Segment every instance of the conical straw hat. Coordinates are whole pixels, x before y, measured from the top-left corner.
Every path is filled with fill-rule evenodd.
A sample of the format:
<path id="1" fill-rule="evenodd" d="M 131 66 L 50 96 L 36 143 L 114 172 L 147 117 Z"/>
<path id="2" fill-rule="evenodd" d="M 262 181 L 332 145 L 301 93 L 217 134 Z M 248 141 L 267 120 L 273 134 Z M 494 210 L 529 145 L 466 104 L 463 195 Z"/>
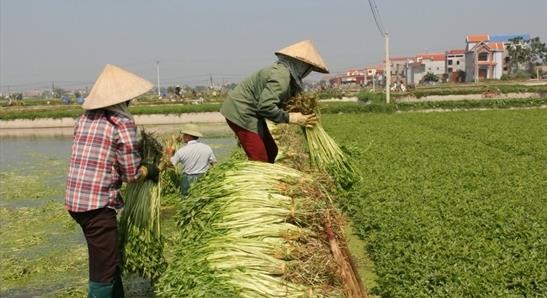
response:
<path id="1" fill-rule="evenodd" d="M 185 125 L 181 131 L 182 134 L 185 134 L 197 137 L 201 137 L 203 136 L 201 132 L 200 131 L 198 126 L 194 124 L 187 124 L 186 127 Z"/>
<path id="2" fill-rule="evenodd" d="M 304 62 L 309 64 L 313 66 L 315 71 L 323 73 L 329 73 L 327 67 L 311 40 L 304 40 L 275 52 L 276 55 L 285 55 Z"/>
<path id="3" fill-rule="evenodd" d="M 123 102 L 127 101 L 145 93 L 153 87 L 153 84 L 146 80 L 132 73 L 114 65 L 107 64 L 97 79 L 94 85 L 82 106 L 84 109 L 89 110 L 101 108 L 114 105 Z"/>

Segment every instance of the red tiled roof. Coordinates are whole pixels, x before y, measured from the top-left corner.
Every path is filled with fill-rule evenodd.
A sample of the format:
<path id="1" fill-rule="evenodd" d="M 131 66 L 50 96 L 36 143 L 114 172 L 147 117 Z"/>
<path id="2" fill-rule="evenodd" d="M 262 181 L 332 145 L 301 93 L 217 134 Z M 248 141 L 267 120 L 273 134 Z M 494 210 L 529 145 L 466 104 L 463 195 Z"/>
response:
<path id="1" fill-rule="evenodd" d="M 490 42 L 486 44 L 490 47 L 490 49 L 497 51 L 504 50 L 504 46 L 502 42 Z"/>
<path id="2" fill-rule="evenodd" d="M 423 53 L 425 54 L 420 54 L 416 55 L 416 58 L 429 59 L 429 60 L 438 61 L 443 61 L 447 58 L 446 57 L 444 53 Z"/>
<path id="3" fill-rule="evenodd" d="M 476 34 L 474 35 L 467 35 L 466 37 L 466 41 L 469 43 L 476 43 L 484 41 L 488 41 L 489 40 L 489 36 L 485 34 Z"/>
<path id="4" fill-rule="evenodd" d="M 463 49 L 453 49 L 446 52 L 450 55 L 458 55 L 465 54 L 465 50 Z"/>
<path id="5" fill-rule="evenodd" d="M 390 61 L 403 61 L 410 60 L 414 57 L 390 57 Z"/>
<path id="6" fill-rule="evenodd" d="M 471 51 L 478 51 L 479 48 L 485 48 L 489 51 L 493 52 L 498 51 L 504 51 L 504 46 L 502 42 L 480 42 L 471 49 Z"/>

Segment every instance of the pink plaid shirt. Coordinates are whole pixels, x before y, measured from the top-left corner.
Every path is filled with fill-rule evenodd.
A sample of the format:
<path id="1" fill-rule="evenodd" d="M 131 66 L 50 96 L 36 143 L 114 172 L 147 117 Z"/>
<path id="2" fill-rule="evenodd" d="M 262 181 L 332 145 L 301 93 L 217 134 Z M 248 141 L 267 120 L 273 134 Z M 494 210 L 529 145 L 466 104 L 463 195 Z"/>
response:
<path id="1" fill-rule="evenodd" d="M 112 112 L 104 110 L 88 111 L 79 118 L 75 126 L 72 150 L 66 184 L 65 205 L 68 210 L 74 212 L 83 212 L 98 209 L 103 207 L 122 208 L 123 204 L 119 191 L 123 181 L 132 182 L 139 178 L 138 171 L 141 159 L 137 149 L 136 126 L 133 120 Z"/>

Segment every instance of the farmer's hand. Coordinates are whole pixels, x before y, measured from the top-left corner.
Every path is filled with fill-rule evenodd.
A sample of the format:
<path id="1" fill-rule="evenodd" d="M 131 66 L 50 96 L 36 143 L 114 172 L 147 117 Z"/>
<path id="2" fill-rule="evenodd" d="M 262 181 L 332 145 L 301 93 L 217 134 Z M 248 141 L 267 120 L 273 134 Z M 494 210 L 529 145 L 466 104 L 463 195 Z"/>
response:
<path id="1" fill-rule="evenodd" d="M 151 180 L 157 183 L 158 182 L 159 174 L 159 170 L 157 166 L 155 165 L 156 164 L 143 162 L 140 167 L 139 170 L 140 178 L 138 180 L 143 181 L 147 179 Z"/>
<path id="2" fill-rule="evenodd" d="M 316 114 L 303 115 L 303 114 L 298 112 L 296 113 L 289 113 L 289 123 L 296 124 L 307 127 L 309 128 L 314 126 L 318 121 Z"/>
<path id="3" fill-rule="evenodd" d="M 167 147 L 165 150 L 165 154 L 170 157 L 172 157 L 174 153 L 175 149 L 171 147 Z"/>

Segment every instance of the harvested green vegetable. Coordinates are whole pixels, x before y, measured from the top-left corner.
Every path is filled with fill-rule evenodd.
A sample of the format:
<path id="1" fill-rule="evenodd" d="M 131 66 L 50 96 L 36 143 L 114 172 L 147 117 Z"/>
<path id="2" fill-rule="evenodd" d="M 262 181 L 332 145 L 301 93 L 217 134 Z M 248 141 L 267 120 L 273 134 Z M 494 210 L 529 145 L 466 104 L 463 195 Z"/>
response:
<path id="1" fill-rule="evenodd" d="M 164 154 L 160 163 L 160 168 L 162 168 L 160 173 L 161 191 L 161 200 L 163 204 L 168 204 L 172 205 L 181 200 L 181 189 L 180 191 L 181 177 L 182 175 L 180 167 L 175 167 L 171 164 L 170 157 L 166 154 Z M 172 148 L 173 152 L 176 152 L 179 148 L 180 143 L 175 136 L 176 135 L 172 135 L 165 138 L 164 139 L 165 148 Z"/>
<path id="2" fill-rule="evenodd" d="M 284 166 L 257 162 L 244 161 L 226 163 L 215 167 L 191 188 L 189 197 L 181 202 L 179 225 L 181 232 L 176 244 L 176 256 L 157 283 L 156 294 L 160 297 L 210 297 L 216 295 L 224 297 L 273 297 L 342 296 L 342 291 L 336 265 L 333 261 L 322 231 L 321 216 L 330 204 L 325 197 L 314 198 L 308 187 L 314 184 L 312 179 L 298 171 Z"/>
<path id="3" fill-rule="evenodd" d="M 348 157 L 330 136 L 325 131 L 320 122 L 312 127 L 305 127 L 303 130 L 307 141 L 311 164 L 318 169 L 327 172 L 340 188 L 348 190 L 359 180 L 361 176 Z M 289 99 L 291 100 L 287 104 L 286 109 L 292 112 L 300 112 L 304 114 L 319 113 L 318 107 L 317 98 L 309 94 L 301 93 Z"/>
<path id="4" fill-rule="evenodd" d="M 163 255 L 163 240 L 161 236 L 160 223 L 160 199 L 161 189 L 160 184 L 150 180 L 145 180 L 128 184 L 125 191 L 125 207 L 121 214 L 119 224 L 121 243 L 123 250 L 123 268 L 125 273 L 136 273 L 143 277 L 150 278 L 155 281 L 162 273 L 166 265 Z M 162 156 L 162 147 L 153 135 L 141 130 L 140 147 L 142 159 L 157 164 Z"/>

